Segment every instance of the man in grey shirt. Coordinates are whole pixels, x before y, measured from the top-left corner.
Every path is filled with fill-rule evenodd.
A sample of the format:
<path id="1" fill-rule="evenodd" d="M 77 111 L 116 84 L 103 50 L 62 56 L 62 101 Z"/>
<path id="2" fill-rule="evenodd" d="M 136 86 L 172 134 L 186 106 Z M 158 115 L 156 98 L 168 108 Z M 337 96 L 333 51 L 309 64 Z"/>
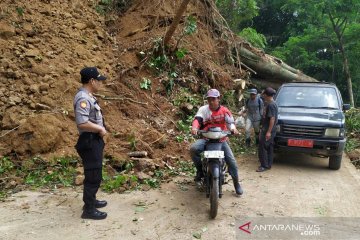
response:
<path id="1" fill-rule="evenodd" d="M 82 218 L 87 219 L 105 219 L 107 214 L 96 209 L 107 206 L 107 202 L 96 200 L 96 194 L 100 186 L 102 178 L 102 169 L 103 151 L 105 144 L 103 138 L 107 133 L 104 122 L 100 106 L 93 94 L 97 92 L 102 87 L 102 81 L 106 80 L 106 77 L 102 76 L 95 67 L 86 67 L 80 71 L 81 77 L 81 81 L 83 85 L 79 90 L 74 99 L 74 105 L 75 119 L 80 136 L 75 147 L 83 163 L 85 179 L 84 180 L 83 200 L 85 204 L 83 208 Z"/>
<path id="2" fill-rule="evenodd" d="M 269 87 L 264 90 L 264 97 L 266 102 L 266 106 L 262 120 L 262 127 L 259 140 L 260 140 L 259 145 L 258 153 L 259 157 L 260 165 L 256 171 L 261 172 L 271 169 L 273 161 L 274 140 L 276 133 L 276 127 L 278 120 L 278 108 L 276 103 L 273 98 L 276 93 L 277 92 L 273 89 Z"/>
<path id="3" fill-rule="evenodd" d="M 249 91 L 250 97 L 246 102 L 245 107 L 245 111 L 242 113 L 246 113 L 247 116 L 246 121 L 245 127 L 246 139 L 246 146 L 249 147 L 251 142 L 251 130 L 253 127 L 255 134 L 255 141 L 257 145 L 259 141 L 260 124 L 261 120 L 264 106 L 264 104 L 262 100 L 257 94 L 257 90 L 255 89 L 250 89 Z"/>

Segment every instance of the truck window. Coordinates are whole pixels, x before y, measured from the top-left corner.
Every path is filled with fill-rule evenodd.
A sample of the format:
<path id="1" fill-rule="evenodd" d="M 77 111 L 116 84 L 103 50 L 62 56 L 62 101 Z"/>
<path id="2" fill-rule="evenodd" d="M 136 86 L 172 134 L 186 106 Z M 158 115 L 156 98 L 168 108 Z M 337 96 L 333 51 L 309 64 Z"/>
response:
<path id="1" fill-rule="evenodd" d="M 322 87 L 288 86 L 281 88 L 281 89 L 276 98 L 276 101 L 279 107 L 293 107 L 316 108 L 320 108 L 339 109 L 340 103 L 339 105 L 339 100 L 335 89 L 331 87 Z"/>

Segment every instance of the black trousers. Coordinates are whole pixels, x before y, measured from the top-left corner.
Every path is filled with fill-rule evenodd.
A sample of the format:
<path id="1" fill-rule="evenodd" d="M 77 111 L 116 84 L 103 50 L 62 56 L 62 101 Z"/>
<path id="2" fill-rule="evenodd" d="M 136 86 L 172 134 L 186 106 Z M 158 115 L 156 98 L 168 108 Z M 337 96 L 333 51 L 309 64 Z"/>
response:
<path id="1" fill-rule="evenodd" d="M 94 133 L 90 133 L 86 132 L 81 134 L 75 147 L 77 151 L 83 162 L 85 179 L 84 180 L 83 200 L 85 204 L 85 210 L 91 210 L 95 208 L 96 194 L 100 186 L 102 178 L 102 166 L 104 143 L 103 139 L 99 135 Z"/>
<path id="2" fill-rule="evenodd" d="M 85 204 L 85 210 L 93 210 L 95 207 L 96 198 L 96 194 L 100 186 L 102 178 L 102 168 L 98 168 L 96 169 L 92 169 L 84 170 L 85 177 L 84 181 L 83 200 Z"/>
<path id="3" fill-rule="evenodd" d="M 259 137 L 258 156 L 262 167 L 266 168 L 270 168 L 272 166 L 273 162 L 274 143 L 275 133 L 271 133 L 271 137 L 267 142 L 266 139 L 266 133 L 265 131 L 261 131 Z"/>

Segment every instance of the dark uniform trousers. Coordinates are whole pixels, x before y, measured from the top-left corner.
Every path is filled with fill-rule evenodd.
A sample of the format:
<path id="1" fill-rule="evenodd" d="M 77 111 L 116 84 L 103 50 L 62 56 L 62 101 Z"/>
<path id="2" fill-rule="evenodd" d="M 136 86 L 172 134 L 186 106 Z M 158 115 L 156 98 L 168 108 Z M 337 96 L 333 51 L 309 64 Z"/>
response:
<path id="1" fill-rule="evenodd" d="M 274 139 L 276 134 L 276 132 L 272 132 L 271 135 L 270 139 L 267 141 L 266 140 L 266 131 L 262 130 L 261 129 L 259 141 L 259 146 L 258 153 L 260 162 L 262 167 L 267 168 L 271 168 L 273 162 L 274 143 Z"/>
<path id="2" fill-rule="evenodd" d="M 102 178 L 102 169 L 103 151 L 105 143 L 101 137 L 95 133 L 85 132 L 80 135 L 75 147 L 77 151 L 83 162 L 85 179 L 84 179 L 83 202 L 84 200 L 86 210 L 91 210 L 95 208 L 96 194 L 100 186 Z"/>

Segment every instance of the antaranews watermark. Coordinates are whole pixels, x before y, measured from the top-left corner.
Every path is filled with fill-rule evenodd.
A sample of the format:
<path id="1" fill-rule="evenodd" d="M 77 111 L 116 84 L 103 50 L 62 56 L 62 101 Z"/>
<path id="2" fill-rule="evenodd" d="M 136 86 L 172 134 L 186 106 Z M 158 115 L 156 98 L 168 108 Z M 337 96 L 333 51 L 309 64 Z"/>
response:
<path id="1" fill-rule="evenodd" d="M 236 239 L 298 239 L 302 240 L 309 239 L 327 239 L 325 240 L 336 239 L 360 239 L 360 218 L 344 218 L 326 217 L 316 218 L 304 217 L 302 218 L 296 217 L 238 217 L 236 227 Z"/>

